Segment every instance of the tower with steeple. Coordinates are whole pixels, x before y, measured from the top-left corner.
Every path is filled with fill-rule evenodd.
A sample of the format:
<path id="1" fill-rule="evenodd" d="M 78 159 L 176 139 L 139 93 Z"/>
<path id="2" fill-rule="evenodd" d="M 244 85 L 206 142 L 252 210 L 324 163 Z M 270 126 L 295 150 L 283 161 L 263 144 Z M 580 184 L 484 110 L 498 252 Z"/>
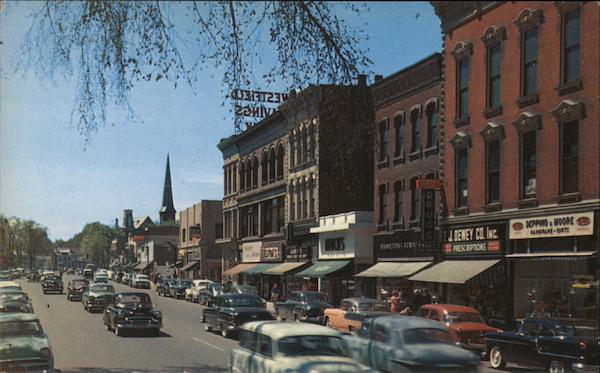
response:
<path id="1" fill-rule="evenodd" d="M 160 219 L 160 225 L 168 222 L 174 222 L 175 220 L 176 211 L 173 204 L 173 199 L 171 181 L 170 168 L 169 155 L 167 155 L 166 171 L 164 184 L 162 206 L 159 211 Z"/>

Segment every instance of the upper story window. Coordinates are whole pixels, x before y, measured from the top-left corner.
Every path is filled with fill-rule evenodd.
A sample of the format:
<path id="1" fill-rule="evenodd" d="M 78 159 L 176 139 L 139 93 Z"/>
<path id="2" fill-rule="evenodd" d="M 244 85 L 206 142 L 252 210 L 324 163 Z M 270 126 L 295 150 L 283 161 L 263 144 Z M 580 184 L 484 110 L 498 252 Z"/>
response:
<path id="1" fill-rule="evenodd" d="M 487 74 L 487 108 L 494 108 L 501 105 L 500 91 L 501 75 L 501 43 L 487 47 L 487 65 L 488 69 Z"/>
<path id="2" fill-rule="evenodd" d="M 305 127 L 303 127 L 301 132 L 302 140 L 302 163 L 303 163 L 307 162 L 308 156 L 308 144 L 307 131 Z"/>
<path id="3" fill-rule="evenodd" d="M 437 102 L 433 102 L 428 104 L 426 108 L 427 128 L 427 148 L 431 148 L 437 144 Z"/>
<path id="4" fill-rule="evenodd" d="M 284 149 L 282 144 L 279 144 L 277 150 L 276 171 L 276 178 L 279 179 L 283 177 L 284 171 Z"/>
<path id="5" fill-rule="evenodd" d="M 411 207 L 410 205 L 411 211 L 410 218 L 411 220 L 415 220 L 419 217 L 420 195 L 420 191 L 417 187 L 417 183 L 418 177 L 414 177 L 410 179 L 411 199 Z"/>
<path id="6" fill-rule="evenodd" d="M 268 181 L 268 157 L 266 149 L 262 154 L 261 159 L 261 180 L 263 185 L 267 183 Z"/>
<path id="7" fill-rule="evenodd" d="M 521 52 L 520 67 L 521 75 L 520 96 L 525 97 L 534 96 L 537 92 L 537 73 L 538 35 L 539 27 L 543 20 L 543 13 L 542 9 L 531 9 L 525 8 L 514 22 L 520 31 L 520 46 Z"/>
<path id="8" fill-rule="evenodd" d="M 289 159 L 290 157 L 290 167 L 294 167 L 295 165 L 295 151 L 296 153 L 295 146 L 295 138 L 292 134 L 290 137 L 289 143 L 290 147 Z"/>
<path id="9" fill-rule="evenodd" d="M 456 207 L 464 207 L 468 206 L 468 149 L 464 148 L 455 150 L 455 167 L 456 189 Z"/>
<path id="10" fill-rule="evenodd" d="M 560 124 L 561 162 L 561 179 L 560 188 L 561 194 L 574 193 L 578 192 L 579 164 L 579 120 L 574 120 Z"/>
<path id="11" fill-rule="evenodd" d="M 536 194 L 536 181 L 537 165 L 536 161 L 537 147 L 537 131 L 522 132 L 520 136 L 521 150 L 521 195 L 523 199 L 528 198 L 535 198 Z"/>
<path id="12" fill-rule="evenodd" d="M 500 192 L 500 139 L 494 139 L 486 142 L 486 179 L 487 203 L 499 202 Z"/>
<path id="13" fill-rule="evenodd" d="M 248 159 L 246 163 L 246 190 L 250 190 L 252 186 L 252 167 L 253 169 L 252 163 L 250 159 Z"/>
<path id="14" fill-rule="evenodd" d="M 394 208 L 394 222 L 399 222 L 402 220 L 403 200 L 403 186 L 401 181 L 396 181 L 394 184 L 394 201 L 395 199 Z"/>
<path id="15" fill-rule="evenodd" d="M 579 80 L 580 76 L 580 71 L 579 67 L 580 63 L 580 9 L 577 8 L 563 14 L 561 18 L 562 22 L 562 41 L 561 45 L 562 49 L 561 53 L 562 59 L 562 72 L 561 83 L 567 83 Z"/>
<path id="16" fill-rule="evenodd" d="M 387 157 L 387 155 L 388 149 L 387 151 L 388 143 L 388 129 L 387 120 L 382 120 L 379 124 L 380 151 L 379 158 L 380 161 L 384 161 Z"/>
<path id="17" fill-rule="evenodd" d="M 243 191 L 245 190 L 246 182 L 246 171 L 245 164 L 246 163 L 242 162 L 240 164 L 239 174 L 240 180 L 240 190 Z"/>
<path id="18" fill-rule="evenodd" d="M 394 119 L 395 143 L 395 151 L 394 153 L 396 157 L 402 156 L 404 152 L 404 114 L 397 114 Z"/>
<path id="19" fill-rule="evenodd" d="M 182 231 L 182 242 L 186 242 L 186 237 L 187 239 L 186 232 L 186 228 L 183 228 Z"/>
<path id="20" fill-rule="evenodd" d="M 378 224 L 384 224 L 386 219 L 387 207 L 387 196 L 386 189 L 387 189 L 385 184 L 383 184 L 379 186 L 378 194 L 379 200 L 379 213 Z"/>
<path id="21" fill-rule="evenodd" d="M 254 188 L 258 186 L 258 174 L 259 164 L 258 157 L 255 155 L 253 159 L 252 172 L 252 187 Z"/>
<path id="22" fill-rule="evenodd" d="M 411 154 L 420 150 L 421 140 L 421 114 L 419 108 L 411 111 L 410 115 L 411 127 Z"/>
<path id="23" fill-rule="evenodd" d="M 311 159 L 315 159 L 316 149 L 316 128 L 314 124 L 309 125 L 309 150 L 310 148 L 309 154 L 309 158 Z"/>
<path id="24" fill-rule="evenodd" d="M 276 163 L 277 159 L 275 149 L 271 148 L 269 152 L 268 162 L 269 166 L 268 174 L 268 178 L 270 182 L 275 180 L 276 176 Z"/>
<path id="25" fill-rule="evenodd" d="M 233 193 L 236 193 L 237 191 L 237 169 L 236 165 L 233 165 L 232 179 L 233 185 Z"/>
<path id="26" fill-rule="evenodd" d="M 468 89 L 469 67 L 469 59 L 464 59 L 457 62 L 457 119 L 462 119 L 468 117 Z"/>

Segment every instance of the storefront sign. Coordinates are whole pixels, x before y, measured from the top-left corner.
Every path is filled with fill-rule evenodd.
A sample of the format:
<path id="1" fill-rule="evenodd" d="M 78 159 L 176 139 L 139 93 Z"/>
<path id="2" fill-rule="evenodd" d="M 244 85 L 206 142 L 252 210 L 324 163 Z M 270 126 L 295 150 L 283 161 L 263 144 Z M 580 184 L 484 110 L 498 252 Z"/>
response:
<path id="1" fill-rule="evenodd" d="M 435 190 L 431 189 L 422 189 L 422 209 L 423 213 L 422 217 L 423 221 L 422 228 L 422 237 L 423 241 L 435 241 Z"/>
<path id="2" fill-rule="evenodd" d="M 431 257 L 439 254 L 439 243 L 431 241 L 424 241 L 420 239 L 420 234 L 417 232 L 407 231 L 409 232 L 397 232 L 391 235 L 379 236 L 374 236 L 374 247 L 376 259 L 385 258 L 421 257 Z"/>
<path id="3" fill-rule="evenodd" d="M 335 238 L 325 239 L 325 251 L 344 251 L 345 249 L 345 245 L 343 236 L 338 238 Z"/>
<path id="4" fill-rule="evenodd" d="M 264 262 L 277 262 L 282 261 L 282 251 L 281 246 L 266 244 L 269 246 L 266 246 L 262 247 L 261 256 L 261 261 Z"/>
<path id="5" fill-rule="evenodd" d="M 242 244 L 242 262 L 246 263 L 261 262 L 261 254 L 262 242 L 258 241 L 259 242 L 250 242 Z"/>
<path id="6" fill-rule="evenodd" d="M 587 235 L 593 235 L 594 225 L 594 215 L 591 211 L 590 213 L 584 213 L 560 215 L 546 216 L 523 219 L 510 219 L 510 239 L 521 239 L 536 238 L 559 237 L 578 236 Z"/>
<path id="7" fill-rule="evenodd" d="M 417 179 L 416 183 L 416 187 L 422 189 L 439 190 L 441 187 L 441 183 L 440 179 Z"/>
<path id="8" fill-rule="evenodd" d="M 309 260 L 310 258 L 310 253 L 309 255 L 310 248 L 305 246 L 303 247 L 288 247 L 286 250 L 286 261 L 302 261 Z"/>
<path id="9" fill-rule="evenodd" d="M 496 223 L 492 224 L 484 224 L 472 226 L 462 226 L 452 227 L 444 231 L 445 241 L 443 248 L 444 255 L 462 255 L 485 254 L 499 254 L 502 250 L 502 242 L 505 238 L 505 224 L 501 223 Z"/>

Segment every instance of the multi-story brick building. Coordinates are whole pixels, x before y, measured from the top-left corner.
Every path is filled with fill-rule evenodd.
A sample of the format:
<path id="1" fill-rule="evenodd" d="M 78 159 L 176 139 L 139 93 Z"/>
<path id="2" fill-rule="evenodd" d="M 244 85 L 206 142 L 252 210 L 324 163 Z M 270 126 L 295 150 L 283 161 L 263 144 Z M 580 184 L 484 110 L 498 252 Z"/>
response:
<path id="1" fill-rule="evenodd" d="M 448 260 L 457 256 L 477 260 L 442 263 L 428 273 L 421 272 L 417 278 L 439 278 L 439 272 L 465 269 L 455 292 L 449 291 L 450 298 L 460 301 L 470 297 L 488 315 L 495 309 L 520 318 L 527 312 L 538 311 L 589 317 L 597 312 L 591 284 L 598 279 L 598 235 L 600 139 L 599 110 L 600 84 L 598 70 L 600 35 L 598 28 L 600 9 L 595 2 L 432 2 L 441 20 L 444 44 L 445 82 L 442 109 L 445 147 L 442 176 L 448 211 L 444 252 Z M 489 289 L 511 289 L 508 293 Z"/>

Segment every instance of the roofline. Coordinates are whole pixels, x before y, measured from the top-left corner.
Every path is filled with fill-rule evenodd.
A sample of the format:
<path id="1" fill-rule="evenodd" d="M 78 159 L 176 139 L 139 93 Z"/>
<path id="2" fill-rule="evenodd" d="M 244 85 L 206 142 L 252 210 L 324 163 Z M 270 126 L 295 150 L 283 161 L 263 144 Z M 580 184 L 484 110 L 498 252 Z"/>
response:
<path id="1" fill-rule="evenodd" d="M 407 73 L 411 70 L 414 69 L 425 62 L 436 57 L 442 58 L 442 52 L 435 52 L 431 54 L 412 64 L 378 81 L 373 83 L 369 88 L 372 89 L 376 88 L 384 83 L 388 82 L 394 79 L 400 75 Z"/>

